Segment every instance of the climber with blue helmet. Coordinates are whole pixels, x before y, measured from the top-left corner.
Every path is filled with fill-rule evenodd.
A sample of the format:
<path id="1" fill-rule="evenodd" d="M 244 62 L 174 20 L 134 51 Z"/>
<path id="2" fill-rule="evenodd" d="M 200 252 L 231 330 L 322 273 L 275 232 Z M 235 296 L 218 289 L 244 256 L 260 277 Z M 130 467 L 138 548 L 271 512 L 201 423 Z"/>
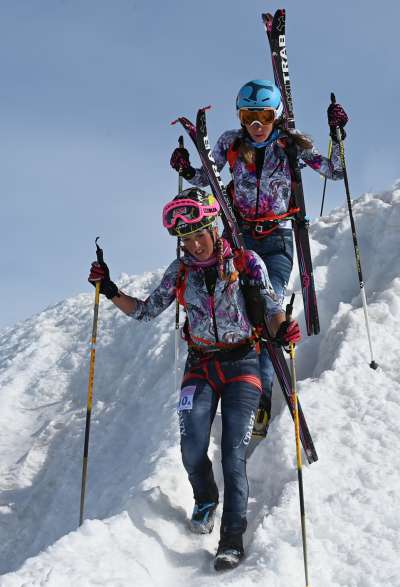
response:
<path id="1" fill-rule="evenodd" d="M 240 129 L 226 131 L 219 138 L 212 153 L 219 172 L 228 162 L 232 176 L 228 192 L 232 200 L 237 219 L 247 248 L 256 252 L 264 261 L 274 289 L 282 305 L 293 264 L 293 239 L 290 219 L 295 212 L 290 207 L 292 176 L 288 153 L 289 147 L 296 157 L 323 176 L 334 180 L 344 178 L 340 158 L 340 146 L 335 140 L 335 132 L 331 133 L 333 144 L 332 154 L 330 159 L 319 154 L 309 137 L 296 130 L 286 129 L 284 106 L 279 88 L 272 81 L 256 79 L 244 84 L 237 95 L 236 109 L 240 124 Z M 271 410 L 272 386 L 274 371 L 267 352 L 264 348 L 260 354 L 260 363 L 263 387 L 259 412 L 254 432 L 266 436 Z M 170 164 L 190 183 L 197 186 L 206 186 L 209 180 L 203 169 L 192 167 L 187 149 L 179 148 L 172 153 Z M 328 110 L 328 123 L 333 130 L 340 125 L 344 137 L 343 127 L 347 121 L 347 116 L 340 104 L 332 104 Z"/>

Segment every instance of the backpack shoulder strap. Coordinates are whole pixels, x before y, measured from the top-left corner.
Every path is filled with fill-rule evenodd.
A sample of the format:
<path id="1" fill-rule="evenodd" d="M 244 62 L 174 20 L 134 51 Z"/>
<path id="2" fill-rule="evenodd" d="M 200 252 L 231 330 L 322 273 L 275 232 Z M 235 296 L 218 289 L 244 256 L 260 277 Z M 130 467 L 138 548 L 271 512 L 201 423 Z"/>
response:
<path id="1" fill-rule="evenodd" d="M 184 296 L 186 288 L 189 271 L 186 265 L 181 261 L 178 271 L 176 285 L 176 298 L 179 304 L 185 307 L 185 301 Z"/>
<path id="2" fill-rule="evenodd" d="M 239 282 L 241 291 L 244 298 L 247 315 L 253 327 L 257 329 L 263 325 L 265 320 L 264 307 L 264 300 L 261 293 L 261 288 L 259 284 L 252 284 L 246 271 L 249 257 L 246 252 L 240 251 L 234 256 L 234 264 L 236 269 L 239 273 Z"/>
<path id="3" fill-rule="evenodd" d="M 244 276 L 245 272 L 246 262 L 246 255 L 245 251 L 241 250 L 236 250 L 235 252 L 234 250 L 234 255 L 233 260 L 234 266 L 240 277 Z"/>
<path id="4" fill-rule="evenodd" d="M 283 150 L 288 158 L 291 176 L 294 183 L 299 181 L 298 175 L 299 171 L 298 156 L 297 147 L 295 142 L 292 137 L 288 136 L 284 136 L 278 140 L 278 144 Z"/>
<path id="5" fill-rule="evenodd" d="M 241 142 L 241 138 L 237 136 L 230 146 L 228 150 L 226 155 L 230 170 L 231 174 L 232 173 L 237 160 L 239 156 L 239 150 Z"/>

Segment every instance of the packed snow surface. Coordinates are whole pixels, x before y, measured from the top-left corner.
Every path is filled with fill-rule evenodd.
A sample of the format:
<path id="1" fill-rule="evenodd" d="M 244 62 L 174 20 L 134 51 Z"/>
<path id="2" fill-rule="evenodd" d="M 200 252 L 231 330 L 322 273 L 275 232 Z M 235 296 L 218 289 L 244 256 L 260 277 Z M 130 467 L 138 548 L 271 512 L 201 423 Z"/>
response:
<path id="1" fill-rule="evenodd" d="M 259 445 L 248 465 L 250 486 L 249 523 L 245 539 L 246 558 L 238 569 L 217 575 L 211 566 L 217 545 L 221 505 L 213 534 L 206 536 L 192 535 L 186 526 L 193 505 L 191 491 L 180 457 L 173 370 L 174 352 L 173 307 L 150 324 L 137 323 L 119 312 L 106 299 L 101 299 L 84 525 L 78 529 L 80 491 L 91 329 L 93 313 L 93 290 L 84 292 L 0 333 L 0 557 L 0 587 L 175 586 L 179 585 L 206 586 L 223 585 L 293 587 L 304 584 L 297 475 L 293 424 L 277 386 L 274 395 L 274 416 L 268 438 Z M 400 305 L 400 182 L 390 192 L 363 195 L 354 205 L 375 358 L 380 368 L 375 371 L 369 368 L 370 356 L 347 209 L 339 209 L 312 224 L 311 234 L 322 334 L 303 341 L 297 349 L 298 392 L 320 457 L 318 463 L 303 466 L 310 579 L 312 587 L 400 587 L 400 489 L 400 366 L 399 355 Z M 143 298 L 156 286 L 162 271 L 135 277 L 121 276 L 120 285 L 126 292 Z M 217 416 L 210 449 L 218 482 L 222 491 L 219 443 L 220 422 Z M 295 309 L 302 320 L 301 296 L 297 296 Z M 299 290 L 297 274 L 288 290 Z"/>

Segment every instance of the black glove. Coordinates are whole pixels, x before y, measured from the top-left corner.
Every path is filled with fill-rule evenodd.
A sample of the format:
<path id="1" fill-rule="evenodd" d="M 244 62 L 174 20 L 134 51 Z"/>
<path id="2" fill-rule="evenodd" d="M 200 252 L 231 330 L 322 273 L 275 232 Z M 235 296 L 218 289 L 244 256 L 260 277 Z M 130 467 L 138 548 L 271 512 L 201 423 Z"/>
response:
<path id="1" fill-rule="evenodd" d="M 88 280 L 94 287 L 96 287 L 96 283 L 100 281 L 100 293 L 106 296 L 110 300 L 115 297 L 120 297 L 119 291 L 117 285 L 111 281 L 110 276 L 109 269 L 106 263 L 92 262 L 91 268 Z"/>
<path id="2" fill-rule="evenodd" d="M 281 346 L 287 346 L 290 342 L 295 343 L 299 342 L 301 339 L 301 334 L 299 324 L 294 320 L 289 321 L 285 320 L 280 325 L 275 337 L 274 342 Z"/>
<path id="3" fill-rule="evenodd" d="M 337 127 L 339 127 L 341 132 L 341 137 L 343 141 L 345 139 L 346 135 L 344 128 L 348 121 L 348 117 L 343 107 L 335 102 L 331 103 L 327 110 L 328 119 L 328 123 L 330 128 L 330 135 L 333 141 L 337 143 Z"/>
<path id="4" fill-rule="evenodd" d="M 195 173 L 195 169 L 191 166 L 189 157 L 189 153 L 186 148 L 179 147 L 174 150 L 171 156 L 170 163 L 171 167 L 175 169 L 182 177 L 188 181 L 194 177 Z"/>

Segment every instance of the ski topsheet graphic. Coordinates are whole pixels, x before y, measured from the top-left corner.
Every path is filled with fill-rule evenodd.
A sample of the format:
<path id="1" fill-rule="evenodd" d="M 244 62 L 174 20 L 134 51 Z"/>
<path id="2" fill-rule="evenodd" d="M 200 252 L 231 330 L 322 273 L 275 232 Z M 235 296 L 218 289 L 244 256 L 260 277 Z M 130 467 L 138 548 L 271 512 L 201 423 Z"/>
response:
<path id="1" fill-rule="evenodd" d="M 308 335 L 318 334 L 320 329 L 309 238 L 309 223 L 306 212 L 300 167 L 295 153 L 289 158 L 292 176 L 292 196 L 289 208 L 300 208 L 293 221 L 293 225 L 299 269 L 307 331 Z M 284 109 L 285 125 L 289 130 L 295 128 L 295 123 L 291 83 L 289 73 L 286 45 L 285 22 L 285 9 L 276 10 L 274 17 L 269 13 L 261 15 L 263 20 L 270 47 L 272 63 L 275 81 L 281 92 Z"/>

